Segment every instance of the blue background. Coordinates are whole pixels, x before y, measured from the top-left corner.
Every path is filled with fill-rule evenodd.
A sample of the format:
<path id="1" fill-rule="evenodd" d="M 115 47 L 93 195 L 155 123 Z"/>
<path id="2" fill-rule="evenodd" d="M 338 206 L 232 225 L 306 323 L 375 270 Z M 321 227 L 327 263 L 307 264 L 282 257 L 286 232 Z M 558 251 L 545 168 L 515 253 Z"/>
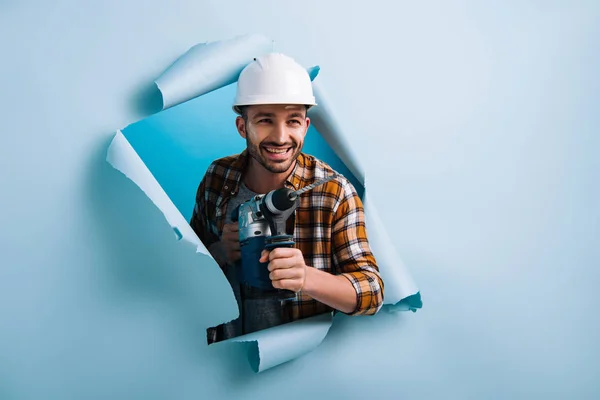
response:
<path id="1" fill-rule="evenodd" d="M 121 132 L 186 220 L 190 221 L 199 184 L 211 162 L 221 157 L 241 153 L 246 147 L 246 142 L 238 133 L 235 124 L 236 115 L 230 107 L 235 96 L 236 84 L 231 84 L 163 111 L 159 112 L 130 125 Z M 360 196 L 364 195 L 364 187 L 349 170 L 314 127 L 310 126 L 303 143 L 303 151 L 324 161 L 351 181 Z M 157 89 L 154 97 L 160 100 L 160 94 Z"/>
<path id="2" fill-rule="evenodd" d="M 600 4 L 594 1 L 418 2 L 306 2 L 285 5 L 274 1 L 104 1 L 86 5 L 70 0 L 51 2 L 0 1 L 0 322 L 0 398 L 147 398 L 332 398 L 334 392 L 341 398 L 596 398 L 600 397 L 599 305 L 600 217 L 599 160 L 600 96 Z M 176 242 L 164 218 L 139 189 L 104 161 L 106 148 L 115 130 L 144 118 L 149 110 L 144 101 L 150 83 L 179 55 L 198 42 L 222 39 L 249 32 L 261 32 L 276 40 L 276 49 L 290 54 L 307 67 L 318 63 L 321 78 L 341 123 L 362 150 L 368 186 L 381 210 L 387 228 L 425 297 L 425 307 L 416 313 L 382 314 L 374 318 L 338 317 L 320 348 L 304 357 L 259 375 L 252 373 L 243 351 L 234 347 L 207 348 L 204 343 L 202 275 L 191 266 L 196 260 Z"/>

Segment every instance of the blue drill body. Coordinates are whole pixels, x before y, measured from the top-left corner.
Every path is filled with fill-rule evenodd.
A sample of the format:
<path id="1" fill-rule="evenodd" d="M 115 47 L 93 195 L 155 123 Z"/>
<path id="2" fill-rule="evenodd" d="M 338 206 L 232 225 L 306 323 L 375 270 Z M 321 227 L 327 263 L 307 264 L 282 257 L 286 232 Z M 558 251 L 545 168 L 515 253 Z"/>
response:
<path id="1" fill-rule="evenodd" d="M 242 283 L 262 291 L 265 296 L 275 296 L 283 299 L 295 297 L 295 293 L 288 290 L 282 290 L 274 288 L 269 277 L 268 263 L 260 263 L 261 252 L 265 249 L 270 250 L 280 247 L 293 247 L 295 243 L 292 235 L 286 234 L 286 223 L 299 205 L 299 198 L 291 189 L 282 188 L 270 192 L 265 195 L 258 195 L 243 203 L 233 211 L 232 221 L 238 221 L 241 253 L 241 260 L 239 267 Z"/>
<path id="2" fill-rule="evenodd" d="M 292 235 L 286 233 L 286 224 L 288 220 L 300 204 L 300 194 L 304 193 L 341 175 L 336 173 L 330 176 L 317 181 L 296 191 L 286 188 L 276 189 L 264 195 L 258 195 L 243 203 L 234 210 L 231 217 L 233 222 L 238 222 L 241 253 L 241 260 L 238 264 L 239 274 L 244 284 L 263 291 L 265 296 L 273 296 L 283 299 L 293 298 L 296 294 L 291 291 L 274 288 L 269 277 L 268 264 L 259 262 L 262 250 L 272 250 L 279 247 L 294 247 L 295 243 Z"/>

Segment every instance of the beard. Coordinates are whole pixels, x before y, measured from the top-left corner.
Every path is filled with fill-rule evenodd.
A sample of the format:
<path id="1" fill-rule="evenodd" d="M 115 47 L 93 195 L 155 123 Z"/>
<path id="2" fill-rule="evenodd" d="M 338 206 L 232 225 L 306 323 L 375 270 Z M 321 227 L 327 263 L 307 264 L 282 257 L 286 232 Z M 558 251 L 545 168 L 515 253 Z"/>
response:
<path id="1" fill-rule="evenodd" d="M 258 144 L 253 142 L 249 138 L 248 134 L 246 138 L 248 153 L 254 159 L 268 171 L 275 174 L 284 173 L 288 171 L 301 152 L 303 143 L 299 143 L 293 140 L 288 143 L 285 143 L 285 147 L 290 147 L 289 151 L 289 157 L 284 160 L 272 160 L 267 158 L 264 153 L 268 150 L 263 149 L 263 146 L 269 146 L 278 147 L 282 145 L 273 142 L 265 141 Z"/>

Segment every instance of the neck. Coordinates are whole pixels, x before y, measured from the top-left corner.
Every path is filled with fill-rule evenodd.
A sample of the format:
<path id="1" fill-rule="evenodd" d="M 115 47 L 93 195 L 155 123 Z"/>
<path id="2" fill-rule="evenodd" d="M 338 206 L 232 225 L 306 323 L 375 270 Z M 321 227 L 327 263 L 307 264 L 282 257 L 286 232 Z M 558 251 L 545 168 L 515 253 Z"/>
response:
<path id="1" fill-rule="evenodd" d="M 275 190 L 284 187 L 285 182 L 293 170 L 297 162 L 293 163 L 287 171 L 280 173 L 275 173 L 271 172 L 266 169 L 254 159 L 250 157 L 244 179 L 245 185 L 251 190 L 256 193 L 265 194 L 272 190 Z"/>

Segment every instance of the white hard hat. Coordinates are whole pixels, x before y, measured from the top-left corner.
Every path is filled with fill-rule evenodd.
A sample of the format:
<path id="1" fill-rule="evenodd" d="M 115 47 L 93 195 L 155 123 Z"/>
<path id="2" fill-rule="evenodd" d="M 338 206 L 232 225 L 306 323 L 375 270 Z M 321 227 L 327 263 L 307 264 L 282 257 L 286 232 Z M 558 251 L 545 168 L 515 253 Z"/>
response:
<path id="1" fill-rule="evenodd" d="M 237 92 L 233 107 L 234 111 L 241 115 L 239 106 L 266 104 L 296 104 L 310 107 L 316 105 L 311 80 L 307 71 L 290 57 L 280 53 L 270 53 L 256 58 L 241 71 L 237 83 Z"/>

